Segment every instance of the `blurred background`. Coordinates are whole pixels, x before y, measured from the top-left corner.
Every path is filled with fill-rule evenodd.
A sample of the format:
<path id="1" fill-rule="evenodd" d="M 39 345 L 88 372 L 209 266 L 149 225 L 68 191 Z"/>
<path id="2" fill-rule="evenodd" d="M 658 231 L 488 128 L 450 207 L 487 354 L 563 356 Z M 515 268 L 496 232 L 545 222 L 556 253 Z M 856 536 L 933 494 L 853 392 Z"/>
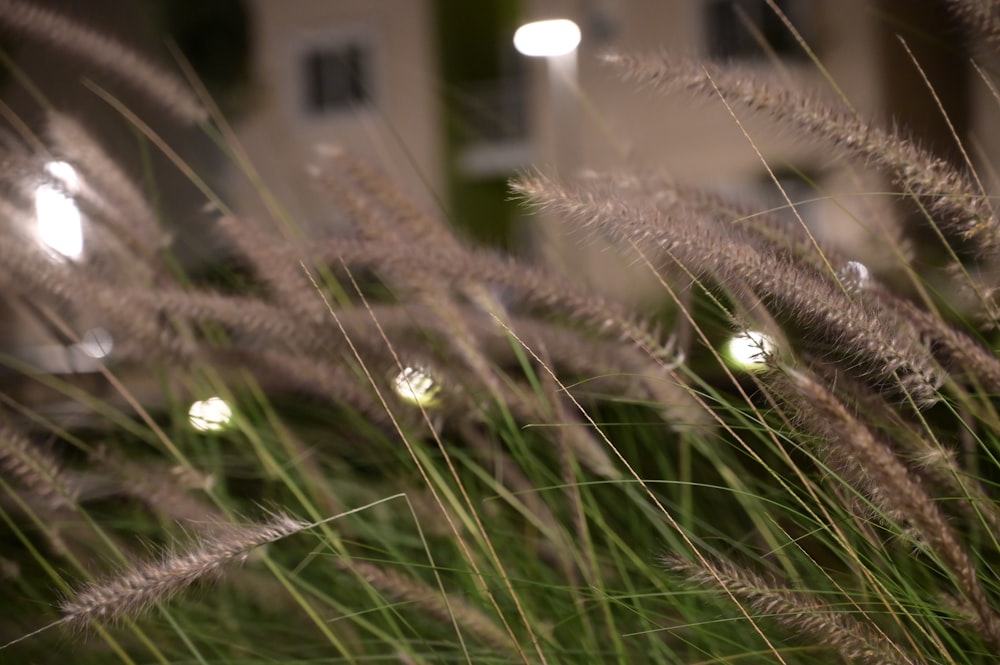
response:
<path id="1" fill-rule="evenodd" d="M 38 0 L 36 4 L 63 12 L 175 69 L 180 52 L 206 87 L 260 177 L 253 176 L 202 130 L 178 126 L 155 105 L 135 96 L 126 86 L 46 45 L 6 30 L 0 37 L 6 65 L 0 78 L 9 131 L 19 122 L 43 136 L 47 106 L 77 117 L 142 185 L 161 214 L 182 264 L 211 264 L 216 250 L 201 233 L 217 216 L 190 181 L 84 82 L 96 81 L 146 120 L 240 215 L 267 220 L 277 208 L 305 234 L 334 232 L 342 223 L 307 172 L 320 145 L 340 146 L 373 162 L 421 206 L 450 220 L 464 237 L 552 263 L 582 281 L 641 305 L 659 296 L 655 283 L 607 247 L 584 242 L 541 217 L 530 217 L 510 198 L 506 182 L 521 169 L 536 168 L 573 178 L 587 170 L 664 169 L 684 181 L 743 198 L 756 207 L 784 204 L 756 150 L 760 151 L 816 233 L 877 268 L 879 249 L 865 240 L 865 213 L 846 192 L 881 191 L 878 179 L 856 171 L 763 118 L 739 114 L 755 145 L 751 145 L 722 104 L 678 94 L 662 96 L 624 82 L 597 57 L 605 51 L 649 52 L 661 49 L 745 65 L 763 76 L 776 74 L 831 96 L 835 91 L 766 0 L 185 0 Z M 976 49 L 939 0 L 774 0 L 858 112 L 912 127 L 921 142 L 949 160 L 960 160 L 949 126 L 899 39 L 904 39 L 945 105 L 948 119 L 980 166 L 1000 152 L 1000 136 L 986 130 L 995 102 L 969 62 Z M 513 34 L 526 23 L 555 18 L 571 20 L 579 29 L 579 43 L 563 53 L 529 56 L 515 49 Z M 27 324 L 8 302 L 2 333 L 6 346 L 53 348 L 49 333 Z M 52 371 L 86 371 L 87 361 L 45 360 L 46 352 L 26 351 L 21 355 Z"/>

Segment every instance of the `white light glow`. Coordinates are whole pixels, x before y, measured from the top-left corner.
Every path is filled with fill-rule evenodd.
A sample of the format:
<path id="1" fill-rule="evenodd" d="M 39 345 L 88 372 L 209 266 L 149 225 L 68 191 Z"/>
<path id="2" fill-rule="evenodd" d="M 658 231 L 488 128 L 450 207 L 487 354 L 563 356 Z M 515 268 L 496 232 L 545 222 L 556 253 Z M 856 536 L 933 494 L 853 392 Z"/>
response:
<path id="1" fill-rule="evenodd" d="M 393 390 L 404 400 L 418 406 L 429 407 L 436 405 L 440 387 L 428 373 L 420 368 L 406 367 L 392 379 Z"/>
<path id="2" fill-rule="evenodd" d="M 42 184 L 37 187 L 34 194 L 37 225 L 36 232 L 41 242 L 56 252 L 68 258 L 75 259 L 82 255 L 83 247 L 82 220 L 80 212 L 72 198 L 52 185 Z"/>
<path id="3" fill-rule="evenodd" d="M 86 331 L 83 335 L 81 341 L 77 346 L 81 352 L 92 358 L 98 359 L 106 357 L 111 351 L 113 347 L 113 339 L 110 333 L 106 329 L 98 327 Z"/>
<path id="4" fill-rule="evenodd" d="M 849 292 L 855 292 L 866 287 L 872 278 L 869 269 L 862 263 L 855 261 L 848 261 L 839 272 L 839 276 L 845 288 Z"/>
<path id="5" fill-rule="evenodd" d="M 72 165 L 63 161 L 48 162 L 45 166 L 45 171 L 53 178 L 62 184 L 70 194 L 75 194 L 79 192 L 80 186 L 79 178 L 76 171 Z"/>
<path id="6" fill-rule="evenodd" d="M 523 55 L 537 57 L 553 57 L 567 54 L 576 49 L 581 40 L 581 32 L 576 23 L 567 19 L 555 19 L 534 22 L 523 25 L 515 32 L 514 39 L 515 48 Z"/>
<path id="7" fill-rule="evenodd" d="M 212 397 L 205 400 L 197 401 L 191 405 L 188 413 L 191 425 L 198 431 L 218 431 L 224 428 L 230 421 L 232 417 L 232 409 L 221 397 Z"/>
<path id="8" fill-rule="evenodd" d="M 744 370 L 751 370 L 763 368 L 766 356 L 772 354 L 776 348 L 773 340 L 768 336 L 762 333 L 754 331 L 746 331 L 736 335 L 727 342 L 724 352 L 724 356 L 732 365 Z"/>

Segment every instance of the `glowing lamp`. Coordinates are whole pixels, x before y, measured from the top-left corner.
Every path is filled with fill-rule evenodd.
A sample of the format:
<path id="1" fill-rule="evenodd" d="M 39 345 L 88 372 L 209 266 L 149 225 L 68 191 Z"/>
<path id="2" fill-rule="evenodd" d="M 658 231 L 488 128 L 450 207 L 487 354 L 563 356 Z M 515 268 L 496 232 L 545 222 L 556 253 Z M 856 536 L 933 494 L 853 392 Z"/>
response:
<path id="1" fill-rule="evenodd" d="M 516 31 L 513 39 L 515 47 L 521 54 L 534 57 L 552 57 L 564 55 L 570 53 L 577 48 L 581 40 L 581 32 L 576 23 L 567 19 L 552 19 L 533 22 L 523 25 Z"/>

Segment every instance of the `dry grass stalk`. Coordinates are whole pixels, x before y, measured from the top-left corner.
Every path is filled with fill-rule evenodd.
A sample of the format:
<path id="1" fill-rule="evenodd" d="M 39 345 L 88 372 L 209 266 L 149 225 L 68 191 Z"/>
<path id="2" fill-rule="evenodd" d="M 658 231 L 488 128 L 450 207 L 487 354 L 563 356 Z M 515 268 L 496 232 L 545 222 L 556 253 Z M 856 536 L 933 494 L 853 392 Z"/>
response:
<path id="1" fill-rule="evenodd" d="M 1000 247 L 1000 223 L 989 199 L 972 181 L 945 161 L 924 150 L 900 132 L 886 130 L 862 119 L 852 110 L 833 100 L 818 100 L 794 89 L 770 87 L 749 72 L 735 67 L 723 67 L 662 54 L 649 56 L 609 55 L 606 60 L 620 69 L 625 78 L 660 90 L 685 89 L 701 94 L 713 96 L 721 93 L 728 102 L 770 114 L 786 127 L 799 129 L 806 138 L 826 141 L 848 154 L 881 167 L 903 188 L 904 192 L 921 198 L 932 216 L 941 222 L 945 229 L 975 241 L 983 255 L 988 255 Z"/>
<path id="2" fill-rule="evenodd" d="M 614 336 L 624 341 L 631 341 L 650 354 L 661 356 L 670 355 L 660 333 L 619 303 L 580 289 L 567 280 L 550 271 L 478 248 L 420 243 L 418 252 L 413 244 L 406 245 L 398 241 L 388 242 L 333 239 L 319 244 L 309 258 L 314 262 L 335 265 L 336 261 L 343 261 L 355 270 L 370 269 L 379 274 L 401 298 L 413 293 L 413 285 L 424 283 L 429 277 L 445 283 L 471 302 L 481 302 L 478 286 L 492 295 L 492 299 L 512 311 L 549 318 L 561 316 L 604 335 Z"/>
<path id="3" fill-rule="evenodd" d="M 299 255 L 306 255 L 306 250 L 297 248 L 294 241 L 282 239 L 267 231 L 254 221 L 225 216 L 217 220 L 215 228 L 239 256 L 246 260 L 253 272 L 264 284 L 268 291 L 268 301 L 282 306 L 297 317 L 310 322 L 325 321 L 328 315 L 321 299 L 317 297 L 308 280 L 303 273 L 299 261 Z"/>
<path id="4" fill-rule="evenodd" d="M 149 510 L 158 512 L 174 522 L 184 524 L 191 528 L 200 529 L 199 525 L 225 524 L 225 516 L 214 506 L 191 491 L 195 489 L 205 490 L 212 480 L 202 477 L 197 479 L 193 469 L 161 464 L 145 463 L 128 459 L 119 452 L 114 452 L 101 445 L 91 457 L 95 464 L 111 473 L 111 489 L 116 493 L 141 501 Z"/>
<path id="5" fill-rule="evenodd" d="M 313 169 L 314 174 L 351 216 L 356 218 L 354 226 L 360 240 L 332 239 L 312 261 L 335 266 L 340 260 L 354 269 L 364 267 L 374 269 L 400 294 L 412 292 L 411 284 L 421 284 L 430 278 L 449 284 L 472 302 L 479 301 L 474 285 L 485 285 L 501 302 L 508 301 L 537 313 L 560 314 L 594 327 L 601 333 L 615 332 L 652 353 L 664 353 L 660 335 L 619 303 L 576 288 L 573 284 L 550 271 L 461 242 L 442 221 L 418 210 L 379 173 L 357 158 L 341 150 L 327 148 L 320 152 L 323 161 Z"/>
<path id="6" fill-rule="evenodd" d="M 136 52 L 112 38 L 97 32 L 63 15 L 21 0 L 0 0 L 0 22 L 21 35 L 29 36 L 117 75 L 160 107 L 172 112 L 178 120 L 194 124 L 208 117 L 203 107 L 184 84 Z"/>
<path id="7" fill-rule="evenodd" d="M 711 278 L 737 294 L 748 289 L 782 315 L 814 337 L 835 340 L 838 357 L 854 359 L 862 364 L 862 371 L 871 372 L 886 384 L 897 385 L 921 406 L 937 402 L 936 389 L 943 380 L 939 368 L 922 343 L 911 331 L 849 297 L 833 279 L 808 267 L 774 254 L 731 227 L 725 227 L 691 215 L 668 218 L 657 209 L 599 188 L 563 185 L 541 176 L 521 178 L 515 185 L 515 190 L 535 205 L 555 212 L 580 225 L 594 227 L 663 252 L 696 276 Z"/>
<path id="8" fill-rule="evenodd" d="M 564 552 L 566 544 L 561 537 L 560 523 L 552 509 L 539 494 L 536 487 L 515 460 L 494 441 L 472 424 L 465 424 L 460 429 L 463 438 L 483 462 L 485 468 L 490 470 L 498 485 L 511 493 L 507 500 L 511 502 L 514 508 L 534 521 L 539 530 L 551 538 L 554 545 L 543 544 L 544 555 L 555 561 L 560 560 L 559 552 Z"/>
<path id="9" fill-rule="evenodd" d="M 261 524 L 239 526 L 233 525 L 225 529 L 215 530 L 187 551 L 168 553 L 158 560 L 140 564 L 120 574 L 101 581 L 88 584 L 78 590 L 74 597 L 61 602 L 60 608 L 63 618 L 60 623 L 84 626 L 94 621 L 105 622 L 138 615 L 148 610 L 158 603 L 168 600 L 195 583 L 220 576 L 224 567 L 232 561 L 245 559 L 251 550 L 299 532 L 311 525 L 293 519 L 282 513 Z"/>
<path id="10" fill-rule="evenodd" d="M 321 146 L 317 152 L 321 162 L 311 169 L 311 174 L 347 212 L 357 215 L 355 230 L 363 238 L 393 245 L 417 242 L 423 245 L 453 248 L 461 245 L 453 232 L 444 221 L 421 210 L 387 178 L 368 163 L 349 152 L 333 146 Z"/>
<path id="11" fill-rule="evenodd" d="M 831 266 L 844 265 L 848 260 L 829 247 L 820 246 L 813 235 L 802 225 L 727 199 L 697 187 L 682 184 L 665 172 L 647 172 L 637 174 L 595 173 L 586 174 L 585 182 L 592 182 L 601 189 L 627 193 L 633 200 L 655 208 L 669 218 L 694 216 L 710 220 L 723 227 L 733 227 L 753 239 L 755 243 L 767 246 L 776 253 L 782 253 L 811 265 L 821 272 L 830 272 Z"/>
<path id="12" fill-rule="evenodd" d="M 788 369 L 785 375 L 797 391 L 827 424 L 831 430 L 840 432 L 835 441 L 846 448 L 846 454 L 855 457 L 878 489 L 878 496 L 888 514 L 905 516 L 906 523 L 912 526 L 921 541 L 933 554 L 948 573 L 985 630 L 983 636 L 994 646 L 1000 645 L 1000 620 L 984 592 L 974 565 L 965 547 L 945 516 L 916 477 L 912 475 L 903 463 L 859 421 L 843 405 L 826 387 L 804 373 Z"/>
<path id="13" fill-rule="evenodd" d="M 54 511 L 75 506 L 77 498 L 72 482 L 68 480 L 60 462 L 30 440 L 24 432 L 10 423 L 0 420 L 0 470 L 29 492 L 47 508 Z"/>
<path id="14" fill-rule="evenodd" d="M 948 3 L 956 15 L 964 19 L 969 27 L 985 37 L 992 46 L 1000 42 L 1000 4 L 992 0 L 948 0 Z"/>
<path id="15" fill-rule="evenodd" d="M 785 587 L 765 578 L 748 568 L 740 567 L 728 562 L 716 561 L 704 558 L 701 564 L 668 555 L 664 561 L 668 569 L 681 574 L 692 583 L 724 590 L 749 603 L 750 607 L 761 616 L 770 618 L 792 633 L 835 650 L 845 661 L 853 663 L 915 665 L 922 662 L 906 654 L 881 631 L 833 608 L 817 596 Z"/>
<path id="16" fill-rule="evenodd" d="M 971 523 L 984 522 L 995 533 L 1000 533 L 1000 508 L 979 481 L 971 477 L 960 468 L 953 452 L 941 442 L 930 440 L 928 434 L 883 398 L 841 373 L 832 371 L 821 362 L 810 359 L 809 364 L 825 385 L 836 387 L 836 394 L 894 454 L 906 464 L 911 472 L 918 475 L 929 491 L 952 498 L 944 506 L 960 514 Z M 854 469 L 860 482 L 853 487 L 872 487 L 873 480 L 858 463 L 858 458 L 838 444 L 840 431 L 835 424 L 821 418 L 808 418 L 811 409 L 799 410 L 811 430 L 821 433 L 830 443 L 823 449 L 846 463 L 835 470 L 848 474 Z"/>
<path id="17" fill-rule="evenodd" d="M 951 371 L 950 375 L 951 379 L 964 379 L 992 393 L 1000 393 L 1000 360 L 983 346 L 981 342 L 970 335 L 949 325 L 941 316 L 918 307 L 912 303 L 892 294 L 884 287 L 879 286 L 874 289 L 876 297 L 889 307 L 914 329 L 917 334 L 929 343 L 942 364 Z"/>
<path id="18" fill-rule="evenodd" d="M 117 359 L 246 370 L 263 385 L 268 396 L 305 394 L 348 405 L 371 422 L 395 426 L 417 411 L 388 395 L 383 403 L 347 363 L 374 369 L 375 384 L 397 369 L 386 354 L 439 370 L 448 421 L 498 472 L 501 493 L 565 550 L 547 558 L 564 563 L 573 558 L 557 514 L 510 455 L 492 449 L 476 425 L 497 402 L 520 423 L 557 423 L 566 483 L 578 488 L 571 456 L 600 477 L 616 479 L 619 471 L 565 402 L 560 374 L 580 379 L 572 389 L 651 399 L 668 411 L 688 394 L 661 363 L 670 350 L 659 331 L 621 305 L 584 292 L 551 272 L 461 243 L 442 220 L 417 209 L 379 173 L 343 151 L 325 150 L 315 175 L 354 222 L 354 237 L 327 239 L 305 247 L 246 228 L 235 217 L 221 220 L 218 228 L 269 291 L 263 298 L 184 287 L 164 274 L 141 289 L 91 260 L 60 266 L 0 237 L 0 287 L 10 293 L 71 308 L 83 303 L 115 330 Z M 524 178 L 517 189 L 533 201 L 634 242 L 652 246 L 696 275 L 716 282 L 746 302 L 762 302 L 808 340 L 843 347 L 838 358 L 880 386 L 896 383 L 921 406 L 935 401 L 947 369 L 1000 393 L 1000 362 L 938 317 L 850 274 L 848 258 L 818 246 L 805 231 L 662 178 L 610 176 L 573 189 L 542 178 Z M 845 482 L 870 497 L 882 516 L 910 534 L 952 578 L 957 599 L 942 601 L 995 646 L 1000 646 L 1000 626 L 967 548 L 931 493 L 942 489 L 963 499 L 959 510 L 983 508 L 991 500 L 980 485 L 964 483 L 959 467 L 944 448 L 933 445 L 879 394 L 869 413 L 887 417 L 876 425 L 857 416 L 838 396 L 846 393 L 835 377 L 788 371 L 796 406 L 812 410 L 806 424 L 829 440 L 828 458 Z M 967 177 L 921 150 L 900 133 L 884 131 L 844 111 L 794 92 L 779 92 L 740 72 L 666 58 L 614 57 L 630 77 L 662 87 L 681 87 L 741 102 L 887 170 L 953 232 L 976 241 L 983 251 L 1000 247 L 993 208 Z M 196 545 L 90 585 L 62 604 L 65 624 L 83 624 L 135 615 L 202 580 L 218 576 L 227 563 L 310 525 L 280 515 L 262 524 L 206 530 Z M 749 570 L 705 560 L 700 566 L 672 559 L 667 564 L 698 583 L 719 586 L 799 634 L 832 647 L 847 660 L 914 663 L 884 634 L 811 595 L 778 586 Z M 0 22 L 89 58 L 167 104 L 177 95 L 176 113 L 191 122 L 203 119 L 201 108 L 180 85 L 119 44 L 60 17 L 17 0 L 0 0 Z M 137 220 L 136 243 L 150 249 L 159 242 L 154 215 L 133 185 L 72 119 L 56 114 L 51 119 L 50 138 L 62 156 L 79 165 L 95 190 L 82 197 L 116 229 Z M 524 657 L 514 641 L 475 606 L 375 564 L 340 560 L 335 564 L 352 571 L 385 594 L 411 602 L 436 619 L 457 623 L 500 652 Z M 159 484 L 161 471 L 124 460 L 98 461 L 116 472 L 97 479 L 116 490 L 171 509 L 175 519 L 215 519 L 219 514 L 185 499 L 174 483 Z M 351 277 L 375 274 L 392 292 L 389 303 L 339 310 L 334 316 L 343 333 L 331 327 L 327 310 L 300 269 L 305 263 Z M 70 476 L 33 446 L 4 441 L 0 428 L 0 469 L 23 485 L 50 491 Z M 511 350 L 510 330 L 553 375 L 544 386 L 551 410 L 510 369 L 520 370 L 521 358 Z M 15 218 L 31 203 L 24 191 L 0 201 L 4 214 Z M 997 12 L 954 0 L 989 32 Z M 577 494 L 574 526 L 583 541 L 588 517 Z M 995 507 L 983 510 L 983 523 L 1000 524 Z M 322 470 L 314 468 L 308 482 L 322 483 Z M 439 522 L 444 506 L 435 505 L 433 521 Z M 206 331 L 225 333 L 224 343 Z"/>
<path id="19" fill-rule="evenodd" d="M 717 194 L 679 182 L 665 172 L 654 171 L 625 175 L 614 173 L 588 173 L 586 179 L 606 188 L 626 192 L 656 208 L 669 217 L 681 217 L 691 215 L 713 220 L 720 225 L 737 228 L 756 244 L 768 247 L 771 251 L 811 266 L 820 273 L 842 279 L 843 270 L 852 264 L 853 257 L 827 243 L 820 242 L 801 219 L 793 219 L 738 202 L 731 201 Z M 868 211 L 869 231 L 873 241 L 890 246 L 904 262 L 913 256 L 913 249 L 898 223 L 889 224 L 887 220 L 895 221 L 893 211 L 882 198 L 865 200 L 868 208 L 878 208 L 879 202 L 884 206 L 876 211 Z M 849 284 L 842 285 L 849 290 Z"/>
<path id="20" fill-rule="evenodd" d="M 338 559 L 337 565 L 356 574 L 380 592 L 394 598 L 414 603 L 422 612 L 443 623 L 450 624 L 455 623 L 460 629 L 464 629 L 484 643 L 516 660 L 520 660 L 520 655 L 511 642 L 511 637 L 479 609 L 467 601 L 452 594 L 445 596 L 439 591 L 398 572 L 366 561 Z"/>

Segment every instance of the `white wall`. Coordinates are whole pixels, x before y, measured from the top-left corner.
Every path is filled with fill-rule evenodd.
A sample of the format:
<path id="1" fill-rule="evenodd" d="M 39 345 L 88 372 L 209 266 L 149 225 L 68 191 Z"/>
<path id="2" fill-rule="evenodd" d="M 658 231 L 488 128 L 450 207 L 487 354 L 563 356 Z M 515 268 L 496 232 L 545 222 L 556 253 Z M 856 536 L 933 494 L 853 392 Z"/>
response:
<path id="1" fill-rule="evenodd" d="M 337 145 L 363 156 L 382 169 L 411 196 L 429 207 L 443 186 L 441 119 L 429 0 L 250 0 L 253 40 L 253 69 L 258 87 L 255 102 L 237 125 L 238 135 L 263 179 L 299 226 L 310 232 L 331 224 L 330 206 L 305 174 L 316 146 L 322 144 Z M 306 45 L 353 35 L 363 36 L 373 47 L 374 108 L 365 111 L 312 118 L 302 110 L 300 55 Z M 236 173 L 231 189 L 243 207 L 258 215 L 265 214 L 252 185 Z"/>

